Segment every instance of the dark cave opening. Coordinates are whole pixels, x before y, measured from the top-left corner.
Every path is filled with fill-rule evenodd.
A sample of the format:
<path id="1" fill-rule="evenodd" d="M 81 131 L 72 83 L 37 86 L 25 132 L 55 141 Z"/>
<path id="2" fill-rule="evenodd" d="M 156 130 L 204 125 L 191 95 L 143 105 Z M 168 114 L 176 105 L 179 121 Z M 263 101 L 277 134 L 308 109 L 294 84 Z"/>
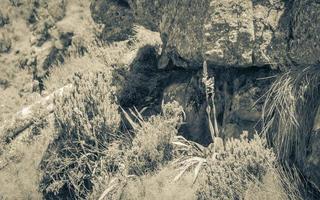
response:
<path id="1" fill-rule="evenodd" d="M 160 113 L 162 101 L 167 102 L 175 100 L 185 109 L 187 117 L 186 122 L 180 129 L 180 133 L 188 139 L 195 141 L 204 145 L 210 145 L 211 139 L 206 116 L 206 110 L 205 91 L 202 82 L 202 68 L 190 70 L 175 66 L 169 61 L 168 67 L 164 69 L 157 69 L 157 61 L 159 56 L 153 46 L 147 46 L 140 49 L 137 57 L 131 65 L 128 71 L 120 68 L 116 70 L 114 77 L 115 84 L 119 84 L 122 79 L 122 90 L 119 91 L 118 97 L 120 105 L 125 109 L 136 107 L 139 111 L 143 108 L 147 108 L 143 114 L 147 117 L 151 115 Z M 271 70 L 269 66 L 242 68 L 227 68 L 220 66 L 210 66 L 209 71 L 209 75 L 215 77 L 215 104 L 217 108 L 217 115 L 219 128 L 223 133 L 223 138 L 235 137 L 239 138 L 242 131 L 246 130 L 251 133 L 261 130 L 261 112 L 263 104 L 262 96 L 266 93 L 277 71 Z"/>

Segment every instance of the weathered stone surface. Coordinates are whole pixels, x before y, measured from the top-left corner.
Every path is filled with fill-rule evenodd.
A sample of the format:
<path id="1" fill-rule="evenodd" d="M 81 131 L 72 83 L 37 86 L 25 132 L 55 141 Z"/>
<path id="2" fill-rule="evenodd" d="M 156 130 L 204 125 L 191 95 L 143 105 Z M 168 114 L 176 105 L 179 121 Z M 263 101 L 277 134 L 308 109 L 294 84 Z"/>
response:
<path id="1" fill-rule="evenodd" d="M 161 20 L 165 6 L 166 5 L 171 2 L 169 1 L 171 0 L 152 0 L 154 1 L 146 0 L 142 0 L 138 1 L 134 0 L 128 0 L 130 7 L 134 12 L 133 14 L 135 18 L 135 22 L 136 22 L 154 31 L 160 30 L 159 29 L 159 24 Z"/>
<path id="2" fill-rule="evenodd" d="M 254 42 L 252 56 L 252 61 L 254 65 L 258 65 L 273 64 L 278 61 L 273 58 L 279 56 L 279 54 L 273 52 L 276 50 L 274 49 L 275 45 L 279 45 L 281 47 L 277 49 L 286 50 L 286 40 L 285 36 L 287 35 L 286 31 L 287 27 L 283 30 L 280 23 L 280 18 L 284 16 L 285 6 L 283 1 L 277 0 L 273 1 L 255 0 L 253 3 L 253 14 L 254 36 Z M 279 38 L 279 41 L 272 40 L 275 38 Z M 283 20 L 285 25 L 288 20 Z"/>
<path id="3" fill-rule="evenodd" d="M 213 64 L 220 65 L 228 65 L 247 66 L 252 65 L 252 55 L 254 40 L 253 11 L 253 6 L 251 0 L 238 1 L 228 0 L 221 1 L 211 0 L 210 2 L 209 9 L 205 18 L 204 27 L 204 43 L 203 47 L 205 51 L 204 54 L 206 60 Z"/>
<path id="4" fill-rule="evenodd" d="M 110 41 L 118 41 L 127 39 L 130 35 L 132 31 L 133 19 L 133 10 L 129 9 L 129 5 L 126 1 L 108 0 L 93 0 L 90 7 L 92 15 L 94 21 L 98 23 L 104 24 L 104 28 L 101 35 L 103 40 Z"/>
<path id="5" fill-rule="evenodd" d="M 308 0 L 304 1 L 300 0 L 301 1 L 294 1 L 292 8 L 292 17 L 290 29 L 291 30 L 288 47 L 289 48 L 288 55 L 291 60 L 295 63 L 303 65 L 307 65 L 311 63 L 319 63 L 320 59 L 320 0 Z"/>
<path id="6" fill-rule="evenodd" d="M 208 1 L 198 1 L 188 0 L 180 1 L 171 1 L 166 5 L 164 9 L 165 11 L 162 17 L 162 20 L 160 24 L 160 32 L 163 43 L 163 50 L 162 57 L 167 56 L 172 60 L 174 65 L 184 67 L 197 67 L 203 61 L 202 54 L 203 49 L 202 45 L 203 41 L 203 21 L 205 17 Z"/>
<path id="7" fill-rule="evenodd" d="M 167 19 L 168 24 L 164 27 L 170 27 L 171 29 L 160 27 L 161 35 L 165 35 L 164 49 L 164 53 L 170 57 L 175 65 L 187 68 L 194 67 L 200 67 L 204 59 L 213 65 L 228 67 L 238 67 L 261 66 L 268 64 L 273 63 L 273 56 L 268 50 L 272 44 L 272 40 L 275 34 L 282 35 L 282 32 L 277 30 L 279 22 L 285 8 L 284 4 L 279 1 L 254 1 L 250 0 L 240 1 L 228 0 L 220 1 L 213 0 L 209 1 L 201 1 L 201 6 L 191 5 L 186 1 L 179 2 L 179 9 L 173 17 L 166 13 L 175 13 L 170 10 L 163 14 L 162 23 L 167 22 L 163 19 Z M 285 43 L 284 38 L 281 37 Z"/>
<path id="8" fill-rule="evenodd" d="M 126 17 L 114 19 L 114 17 L 104 18 L 104 24 L 108 25 L 112 22 L 129 24 L 135 22 L 143 25 L 153 30 L 159 30 L 163 43 L 163 51 L 159 61 L 159 68 L 165 68 L 171 60 L 174 65 L 186 68 L 199 68 L 205 59 L 212 65 L 226 67 L 245 67 L 271 65 L 274 69 L 282 66 L 299 65 L 308 65 L 318 63 L 320 55 L 320 40 L 319 36 L 320 26 L 320 3 L 316 0 L 299 0 L 295 1 L 267 0 L 204 0 L 200 1 L 184 0 L 167 0 L 163 1 L 157 0 L 152 1 L 142 0 L 127 0 L 129 7 L 125 8 L 115 1 L 108 1 L 96 0 L 94 4 L 96 8 L 92 11 L 105 10 L 102 5 L 109 3 L 105 16 L 109 13 L 123 12 Z"/>

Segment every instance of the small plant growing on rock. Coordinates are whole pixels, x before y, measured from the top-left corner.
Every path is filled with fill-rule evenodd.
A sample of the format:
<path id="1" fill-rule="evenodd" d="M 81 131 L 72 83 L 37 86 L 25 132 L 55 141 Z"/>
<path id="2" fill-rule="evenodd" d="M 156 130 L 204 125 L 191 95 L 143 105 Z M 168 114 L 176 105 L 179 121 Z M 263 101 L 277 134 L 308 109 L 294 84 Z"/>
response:
<path id="1" fill-rule="evenodd" d="M 215 81 L 214 77 L 209 77 L 208 72 L 208 68 L 207 63 L 208 62 L 204 61 L 203 66 L 203 76 L 202 81 L 205 87 L 206 98 L 207 106 L 206 110 L 208 119 L 209 128 L 213 142 L 215 139 L 215 137 L 219 137 L 219 132 L 216 114 L 216 110 L 214 101 L 215 95 L 215 90 L 214 81 Z"/>

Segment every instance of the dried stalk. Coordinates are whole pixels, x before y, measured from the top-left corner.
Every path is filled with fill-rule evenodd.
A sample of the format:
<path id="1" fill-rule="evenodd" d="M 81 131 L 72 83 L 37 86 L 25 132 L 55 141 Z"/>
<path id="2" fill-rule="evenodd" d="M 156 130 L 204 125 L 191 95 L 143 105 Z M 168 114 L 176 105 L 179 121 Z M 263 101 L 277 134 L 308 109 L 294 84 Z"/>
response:
<path id="1" fill-rule="evenodd" d="M 216 115 L 216 109 L 214 101 L 215 93 L 214 89 L 215 91 L 214 81 L 215 83 L 214 77 L 209 77 L 208 72 L 208 68 L 207 63 L 208 62 L 204 61 L 203 66 L 203 77 L 202 82 L 204 83 L 205 87 L 206 98 L 207 106 L 206 110 L 208 118 L 209 127 L 212 139 L 214 142 L 215 137 L 219 137 L 219 132 L 217 120 Z M 213 124 L 212 122 L 213 119 Z"/>

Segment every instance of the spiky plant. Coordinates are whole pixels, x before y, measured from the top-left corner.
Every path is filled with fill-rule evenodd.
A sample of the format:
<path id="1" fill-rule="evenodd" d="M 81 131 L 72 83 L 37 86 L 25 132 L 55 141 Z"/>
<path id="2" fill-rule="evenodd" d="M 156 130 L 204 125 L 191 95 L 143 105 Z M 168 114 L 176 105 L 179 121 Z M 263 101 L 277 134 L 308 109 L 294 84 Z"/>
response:
<path id="1" fill-rule="evenodd" d="M 173 141 L 172 143 L 174 146 L 176 151 L 180 154 L 179 158 L 172 163 L 179 173 L 175 176 L 174 181 L 178 181 L 186 172 L 194 167 L 195 167 L 194 171 L 194 175 L 193 182 L 194 183 L 198 177 L 200 171 L 202 167 L 206 164 L 207 160 L 206 159 L 208 155 L 207 153 L 208 149 L 200 144 L 197 143 L 186 139 L 182 136 L 176 136 Z"/>
<path id="2" fill-rule="evenodd" d="M 313 126 L 315 116 L 319 105 L 318 100 L 320 96 L 320 70 L 318 66 L 312 66 L 302 69 L 291 69 L 278 76 L 267 93 L 263 111 L 264 132 L 266 134 L 271 145 L 275 147 L 280 161 L 285 162 L 289 162 L 290 160 L 299 165 L 302 166 L 306 154 L 308 142 Z"/>

